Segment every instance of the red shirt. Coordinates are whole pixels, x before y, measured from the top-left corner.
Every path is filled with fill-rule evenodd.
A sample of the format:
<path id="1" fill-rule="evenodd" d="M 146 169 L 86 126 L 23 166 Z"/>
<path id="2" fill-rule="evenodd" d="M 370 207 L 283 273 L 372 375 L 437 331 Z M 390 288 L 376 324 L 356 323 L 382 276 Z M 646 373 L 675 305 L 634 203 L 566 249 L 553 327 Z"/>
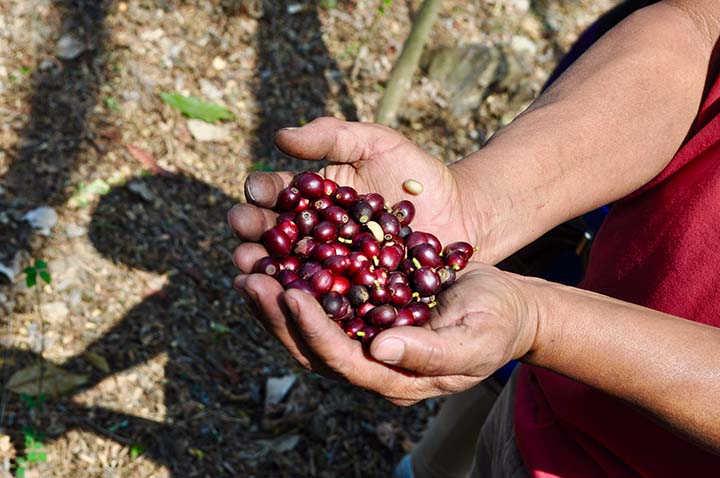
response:
<path id="1" fill-rule="evenodd" d="M 600 230 L 592 250 L 588 272 L 580 287 L 694 321 L 720 327 L 720 144 L 720 81 L 716 79 L 703 103 L 700 113 L 686 142 L 663 172 L 643 188 L 616 203 Z M 675 478 L 720 476 L 720 456 L 704 451 L 672 433 L 624 402 L 585 385 L 538 367 L 522 366 L 519 376 L 515 407 L 515 431 L 518 445 L 532 477 L 592 478 L 597 477 L 670 477 Z"/>

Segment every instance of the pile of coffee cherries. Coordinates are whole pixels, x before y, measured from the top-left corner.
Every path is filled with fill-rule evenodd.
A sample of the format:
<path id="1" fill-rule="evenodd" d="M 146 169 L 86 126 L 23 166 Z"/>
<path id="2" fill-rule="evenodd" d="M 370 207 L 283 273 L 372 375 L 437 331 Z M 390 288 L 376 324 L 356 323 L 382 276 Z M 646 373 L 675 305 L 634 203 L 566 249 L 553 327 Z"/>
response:
<path id="1" fill-rule="evenodd" d="M 337 322 L 349 336 L 369 344 L 380 331 L 389 327 L 421 325 L 429 320 L 431 310 L 436 304 L 436 294 L 454 283 L 457 271 L 463 269 L 474 252 L 473 246 L 465 242 L 455 242 L 443 248 L 435 235 L 426 232 L 414 231 L 409 226 L 415 215 L 413 202 L 403 200 L 390 207 L 379 193 L 360 194 L 351 187 L 343 186 L 314 172 L 304 172 L 295 176 L 291 184 L 278 194 L 275 209 L 279 214 L 276 225 L 262 234 L 261 241 L 270 255 L 259 260 L 254 267 L 254 272 L 267 274 L 280 282 L 285 289 L 297 288 L 309 294 L 319 301 L 329 318 Z"/>

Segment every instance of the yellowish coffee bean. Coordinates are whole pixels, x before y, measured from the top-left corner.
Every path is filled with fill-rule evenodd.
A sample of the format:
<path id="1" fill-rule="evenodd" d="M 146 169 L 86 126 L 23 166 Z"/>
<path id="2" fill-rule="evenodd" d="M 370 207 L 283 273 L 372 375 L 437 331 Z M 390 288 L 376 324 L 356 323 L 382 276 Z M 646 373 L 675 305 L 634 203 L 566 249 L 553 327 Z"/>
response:
<path id="1" fill-rule="evenodd" d="M 419 181 L 412 179 L 407 179 L 403 184 L 404 190 L 410 194 L 414 195 L 418 195 L 422 193 L 424 189 L 423 185 Z"/>

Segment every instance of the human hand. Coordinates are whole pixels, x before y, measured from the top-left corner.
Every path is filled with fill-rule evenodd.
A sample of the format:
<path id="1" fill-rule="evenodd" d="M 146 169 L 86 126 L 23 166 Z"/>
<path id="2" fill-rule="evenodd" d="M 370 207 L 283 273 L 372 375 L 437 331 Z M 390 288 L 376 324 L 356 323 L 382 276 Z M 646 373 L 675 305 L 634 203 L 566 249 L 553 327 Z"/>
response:
<path id="1" fill-rule="evenodd" d="M 338 325 L 328 318 L 319 303 L 309 295 L 294 289 L 286 291 L 273 278 L 260 274 L 248 274 L 257 257 L 240 258 L 238 265 L 243 272 L 236 280 L 235 287 L 246 295 L 258 310 L 258 317 L 269 332 L 275 336 L 304 367 L 326 376 L 342 378 L 356 385 L 377 392 L 395 404 L 407 406 L 426 398 L 463 391 L 485 379 L 510 360 L 522 357 L 530 351 L 535 341 L 537 322 L 535 302 L 525 279 L 479 263 L 471 263 L 455 284 L 440 294 L 431 320 L 422 327 L 399 327 L 386 330 L 377 335 L 368 350 L 359 342 L 348 337 Z"/>
<path id="2" fill-rule="evenodd" d="M 472 259 L 482 261 L 484 248 L 482 233 L 481 215 L 469 209 L 470 202 L 464 199 L 462 182 L 468 178 L 460 178 L 439 160 L 429 155 L 400 134 L 387 127 L 375 124 L 345 122 L 331 118 L 320 118 L 300 128 L 279 130 L 275 139 L 279 149 L 294 157 L 310 161 L 326 159 L 332 163 L 319 171 L 323 176 L 334 180 L 340 185 L 354 187 L 359 193 L 378 192 L 391 204 L 403 199 L 411 199 L 416 207 L 416 216 L 411 225 L 413 229 L 433 233 L 444 243 L 464 241 L 479 247 L 479 251 Z M 240 239 L 247 241 L 257 241 L 264 230 L 273 226 L 277 215 L 272 211 L 278 192 L 289 184 L 293 176 L 290 172 L 254 173 L 249 176 L 245 185 L 247 204 L 238 204 L 229 212 L 229 221 Z M 403 191 L 402 184 L 406 179 L 416 179 L 424 185 L 424 192 L 418 196 L 411 196 Z"/>

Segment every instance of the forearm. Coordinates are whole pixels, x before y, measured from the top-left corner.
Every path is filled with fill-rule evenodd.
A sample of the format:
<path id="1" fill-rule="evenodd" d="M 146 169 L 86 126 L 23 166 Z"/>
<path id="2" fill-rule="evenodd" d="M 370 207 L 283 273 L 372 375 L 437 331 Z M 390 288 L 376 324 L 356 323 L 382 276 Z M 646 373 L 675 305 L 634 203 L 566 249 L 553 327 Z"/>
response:
<path id="1" fill-rule="evenodd" d="M 706 32 L 699 33 L 697 25 L 683 10 L 663 4 L 658 4 L 638 12 L 617 26 L 600 40 L 521 116 L 497 133 L 484 148 L 452 166 L 473 209 L 481 216 L 492 218 L 483 225 L 493 237 L 494 248 L 487 259 L 494 262 L 503 258 L 568 219 L 624 196 L 648 182 L 666 166 L 685 138 L 698 110 L 705 84 L 712 45 Z"/>
<path id="2" fill-rule="evenodd" d="M 537 330 L 534 343 L 523 361 L 546 368 L 604 391 L 643 408 L 678 432 L 720 453 L 720 409 L 716 406 L 720 391 L 720 329 L 682 319 L 590 292 L 533 279 L 522 278 L 520 282 L 526 294 L 536 306 Z"/>

